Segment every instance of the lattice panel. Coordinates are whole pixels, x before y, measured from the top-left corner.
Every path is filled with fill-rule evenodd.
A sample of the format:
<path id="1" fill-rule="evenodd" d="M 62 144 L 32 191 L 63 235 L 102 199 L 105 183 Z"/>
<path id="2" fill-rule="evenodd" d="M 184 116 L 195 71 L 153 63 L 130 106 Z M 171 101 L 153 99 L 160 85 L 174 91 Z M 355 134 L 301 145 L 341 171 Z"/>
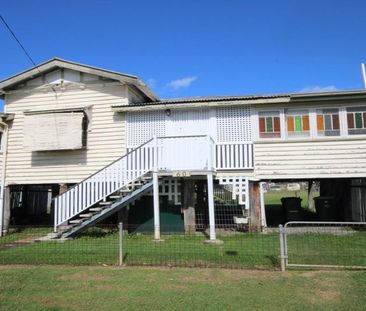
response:
<path id="1" fill-rule="evenodd" d="M 208 109 L 190 109 L 188 110 L 175 110 L 171 111 L 171 116 L 167 118 L 167 127 L 166 132 L 168 136 L 178 136 L 199 135 L 203 135 L 208 134 L 212 136 L 212 130 L 210 126 L 210 115 Z"/>
<path id="2" fill-rule="evenodd" d="M 165 178 L 159 181 L 159 195 L 164 196 L 168 196 L 168 201 L 173 201 L 174 205 L 181 205 L 181 184 L 179 180 L 174 178 L 165 177 Z M 146 194 L 153 197 L 153 191 L 151 191 Z"/>
<path id="3" fill-rule="evenodd" d="M 250 106 L 242 106 L 240 107 L 223 107 L 217 108 L 216 112 L 217 134 L 217 142 L 235 142 L 252 141 L 251 116 L 251 110 Z"/>
<path id="4" fill-rule="evenodd" d="M 153 111 L 155 112 L 129 113 L 127 115 L 127 147 L 130 148 L 136 147 L 144 143 L 150 139 L 154 136 L 165 136 L 166 131 L 165 120 L 165 116 L 164 111 Z"/>
<path id="5" fill-rule="evenodd" d="M 246 205 L 246 201 L 248 194 L 248 181 L 246 177 L 238 176 L 231 176 L 229 177 L 218 177 L 219 183 L 219 184 L 224 186 L 225 189 L 231 192 L 232 192 L 232 198 L 233 200 L 238 199 L 239 204 L 242 205 Z M 245 209 L 248 209 L 248 206 L 245 206 Z"/>

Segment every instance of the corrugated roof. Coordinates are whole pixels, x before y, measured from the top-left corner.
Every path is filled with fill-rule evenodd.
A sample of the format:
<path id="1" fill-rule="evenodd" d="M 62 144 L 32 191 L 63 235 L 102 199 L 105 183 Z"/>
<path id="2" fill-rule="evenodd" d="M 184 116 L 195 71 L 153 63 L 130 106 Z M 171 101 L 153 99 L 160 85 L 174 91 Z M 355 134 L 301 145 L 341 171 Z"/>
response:
<path id="1" fill-rule="evenodd" d="M 209 96 L 195 97 L 183 98 L 167 99 L 163 99 L 158 101 L 150 102 L 139 103 L 135 103 L 134 106 L 141 106 L 150 105 L 163 104 L 161 105 L 168 104 L 193 103 L 206 102 L 233 101 L 257 99 L 285 98 L 291 96 L 288 94 L 272 94 L 270 95 L 249 95 L 227 96 Z"/>

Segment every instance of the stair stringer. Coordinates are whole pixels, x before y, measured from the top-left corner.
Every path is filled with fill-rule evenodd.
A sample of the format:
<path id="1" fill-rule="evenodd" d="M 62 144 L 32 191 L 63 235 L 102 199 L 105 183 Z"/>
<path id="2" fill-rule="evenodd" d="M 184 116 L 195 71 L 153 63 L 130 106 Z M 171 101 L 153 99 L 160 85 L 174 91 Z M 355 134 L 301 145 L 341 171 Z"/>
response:
<path id="1" fill-rule="evenodd" d="M 93 216 L 81 223 L 73 227 L 69 230 L 61 234 L 61 238 L 69 238 L 81 232 L 91 226 L 101 221 L 110 216 L 114 213 L 120 210 L 127 205 L 133 202 L 151 190 L 153 186 L 153 180 L 144 185 L 125 196 L 117 200 L 109 206 Z"/>

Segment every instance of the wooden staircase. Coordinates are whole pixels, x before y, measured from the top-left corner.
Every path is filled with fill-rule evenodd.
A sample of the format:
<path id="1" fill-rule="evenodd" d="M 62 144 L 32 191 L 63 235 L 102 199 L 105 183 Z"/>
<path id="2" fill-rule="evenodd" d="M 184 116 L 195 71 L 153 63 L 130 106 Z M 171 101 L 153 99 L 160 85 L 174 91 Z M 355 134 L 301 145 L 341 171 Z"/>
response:
<path id="1" fill-rule="evenodd" d="M 54 205 L 54 232 L 57 237 L 66 238 L 71 237 L 81 232 L 89 227 L 103 220 L 139 198 L 151 189 L 153 185 L 152 178 L 152 171 L 156 168 L 157 158 L 157 150 L 156 139 L 152 139 L 113 162 L 87 178 L 68 190 L 53 199 Z"/>
<path id="2" fill-rule="evenodd" d="M 67 221 L 65 224 L 58 226 L 57 235 L 62 238 L 69 238 L 81 232 L 91 226 L 103 220 L 132 203 L 151 190 L 153 186 L 151 174 L 148 174 L 130 183 L 121 189 L 110 195 L 104 200 L 99 202 Z"/>

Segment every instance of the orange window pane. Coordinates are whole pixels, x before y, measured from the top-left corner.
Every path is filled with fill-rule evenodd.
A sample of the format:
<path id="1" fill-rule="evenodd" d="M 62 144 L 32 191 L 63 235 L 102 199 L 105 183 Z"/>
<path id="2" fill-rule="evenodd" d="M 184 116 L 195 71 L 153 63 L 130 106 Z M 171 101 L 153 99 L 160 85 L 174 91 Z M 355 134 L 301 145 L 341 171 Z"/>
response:
<path id="1" fill-rule="evenodd" d="M 317 127 L 318 131 L 323 131 L 324 129 L 324 122 L 323 115 L 317 115 Z"/>
<path id="2" fill-rule="evenodd" d="M 291 116 L 287 116 L 287 128 L 288 132 L 294 132 L 294 118 Z"/>
<path id="3" fill-rule="evenodd" d="M 264 133 L 265 131 L 265 119 L 264 117 L 260 117 L 259 120 L 259 129 L 260 133 Z"/>
<path id="4" fill-rule="evenodd" d="M 309 120 L 309 116 L 305 115 L 304 117 L 303 115 L 303 131 L 309 131 L 310 129 Z"/>

